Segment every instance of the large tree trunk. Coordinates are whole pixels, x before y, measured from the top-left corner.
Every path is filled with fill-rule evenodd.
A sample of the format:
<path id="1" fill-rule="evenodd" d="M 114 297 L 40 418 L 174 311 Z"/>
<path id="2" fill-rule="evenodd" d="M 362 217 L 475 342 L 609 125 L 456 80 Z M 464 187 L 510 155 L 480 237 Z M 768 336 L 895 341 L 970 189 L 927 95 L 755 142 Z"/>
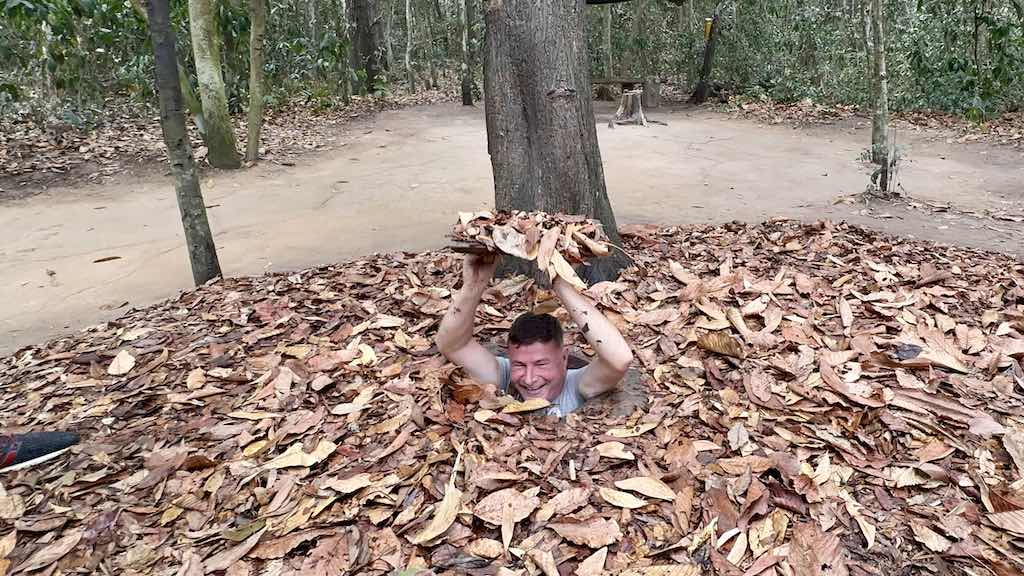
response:
<path id="1" fill-rule="evenodd" d="M 875 72 L 874 93 L 875 106 L 872 127 L 872 160 L 880 166 L 879 179 L 879 189 L 885 194 L 888 190 L 890 155 L 888 137 L 888 123 L 889 119 L 885 44 L 884 35 L 884 15 L 882 0 L 872 0 L 872 34 L 874 46 L 874 68 Z"/>
<path id="2" fill-rule="evenodd" d="M 607 194 L 591 101 L 591 88 L 586 46 L 584 0 L 491 0 L 486 6 L 485 109 L 489 151 L 494 175 L 496 207 L 502 209 L 540 210 L 584 215 L 601 220 L 613 243 L 620 244 L 615 220 Z M 623 255 L 617 254 L 594 263 L 583 274 L 590 281 L 613 278 L 625 263 Z"/>
<path id="3" fill-rule="evenodd" d="M 194 281 L 197 286 L 222 275 L 212 234 L 208 221 L 183 114 L 181 88 L 178 80 L 175 38 L 170 25 L 168 0 L 150 0 L 147 10 L 155 59 L 156 79 L 161 111 L 161 126 L 175 184 L 177 199 L 183 225 Z"/>
<path id="4" fill-rule="evenodd" d="M 461 4 L 460 9 L 462 36 L 461 90 L 462 105 L 473 106 L 473 93 L 472 95 L 473 84 L 472 38 L 473 14 L 472 0 L 465 0 Z"/>
<path id="5" fill-rule="evenodd" d="M 356 23 L 356 48 L 357 68 L 365 72 L 365 91 L 372 94 L 378 86 L 378 77 L 383 72 L 382 35 L 383 22 L 378 13 L 377 6 L 377 0 L 353 0 L 353 11 Z"/>
<path id="6" fill-rule="evenodd" d="M 259 156 L 259 144 L 264 112 L 264 49 L 267 9 L 267 0 L 250 0 L 250 70 L 249 93 L 250 98 L 247 123 L 248 133 L 246 155 L 246 161 L 255 162 Z"/>
<path id="7" fill-rule="evenodd" d="M 415 73 L 412 62 L 413 40 L 413 16 L 411 0 L 405 0 L 406 36 L 405 65 L 410 92 L 416 93 L 416 84 Z"/>
<path id="8" fill-rule="evenodd" d="M 241 164 L 227 104 L 226 91 L 221 71 L 220 48 L 219 37 L 212 0 L 189 0 L 189 16 L 194 58 L 206 125 L 206 142 L 208 149 L 208 157 L 212 166 L 219 168 L 238 168 Z"/>

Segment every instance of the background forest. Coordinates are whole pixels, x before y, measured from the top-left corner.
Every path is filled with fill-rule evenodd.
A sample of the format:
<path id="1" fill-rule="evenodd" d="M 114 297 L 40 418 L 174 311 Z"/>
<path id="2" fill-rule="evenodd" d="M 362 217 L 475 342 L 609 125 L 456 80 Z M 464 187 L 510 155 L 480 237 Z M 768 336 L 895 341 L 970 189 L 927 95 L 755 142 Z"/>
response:
<path id="1" fill-rule="evenodd" d="M 588 7 L 592 75 L 656 77 L 688 90 L 694 83 L 703 52 L 703 20 L 718 10 L 721 34 L 712 79 L 729 93 L 785 101 L 812 99 L 820 103 L 868 106 L 870 70 L 870 23 L 866 0 L 637 1 Z M 383 95 L 440 87 L 456 95 L 465 44 L 478 80 L 483 29 L 480 0 L 271 0 L 267 14 L 264 71 L 266 79 L 263 101 L 272 108 L 290 100 L 314 107 L 330 107 L 368 89 L 365 67 L 358 58 L 356 25 L 361 12 L 371 19 L 368 45 L 379 57 L 380 71 L 372 90 Z M 152 49 L 138 0 L 0 0 L 0 116 L 4 121 L 59 122 L 82 128 L 101 119 L 106 109 L 136 105 L 155 110 Z M 894 110 L 932 109 L 981 120 L 1019 109 L 1024 98 L 1024 2 L 1020 0 L 889 0 L 886 7 L 890 107 Z M 249 101 L 251 8 L 247 0 L 214 0 L 208 3 L 228 108 L 234 114 L 245 110 Z M 181 68 L 194 88 L 197 83 L 188 1 L 176 0 L 170 3 Z M 463 23 L 468 8 L 469 33 L 463 38 Z"/>

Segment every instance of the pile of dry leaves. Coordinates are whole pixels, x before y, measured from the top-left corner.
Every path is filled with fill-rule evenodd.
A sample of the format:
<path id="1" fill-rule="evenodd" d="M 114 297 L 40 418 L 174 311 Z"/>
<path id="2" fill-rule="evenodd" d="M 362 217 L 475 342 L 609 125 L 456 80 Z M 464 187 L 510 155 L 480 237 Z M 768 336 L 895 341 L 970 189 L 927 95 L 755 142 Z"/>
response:
<path id="1" fill-rule="evenodd" d="M 460 221 L 454 226 L 450 236 L 457 242 L 462 243 L 452 248 L 458 252 L 476 253 L 501 252 L 533 263 L 551 279 L 559 277 L 580 289 L 586 289 L 586 285 L 578 276 L 572 265 L 584 263 L 586 259 L 608 255 L 612 248 L 600 222 L 583 217 L 541 212 L 498 212 L 482 211 L 459 213 Z"/>
<path id="2" fill-rule="evenodd" d="M 123 108 L 112 107 L 101 123 L 93 129 L 78 129 L 68 124 L 58 122 L 42 125 L 26 120 L 0 124 L 0 181 L 7 179 L 36 182 L 72 177 L 93 180 L 119 173 L 142 162 L 165 159 L 166 152 L 157 115 L 145 115 L 135 107 Z M 267 111 L 261 139 L 261 157 L 268 161 L 287 162 L 308 152 L 327 148 L 338 139 L 337 127 L 360 117 L 386 110 L 451 100 L 455 92 L 424 91 L 414 94 L 401 94 L 383 98 L 354 96 L 348 105 L 323 108 L 299 101 Z M 195 157 L 202 162 L 207 154 L 195 125 L 189 123 Z M 236 138 L 243 148 L 246 136 L 245 115 L 234 118 Z"/>
<path id="3" fill-rule="evenodd" d="M 63 460 L 0 478 L 0 567 L 19 573 L 314 575 L 417 573 L 503 574 L 760 575 L 1019 574 L 1024 567 L 1024 417 L 1021 390 L 1024 385 L 1024 265 L 1002 256 L 891 239 L 848 226 L 775 221 L 763 225 L 683 228 L 627 227 L 622 234 L 637 264 L 614 283 L 595 284 L 588 291 L 630 339 L 651 388 L 648 409 L 618 419 L 597 402 L 562 422 L 535 416 L 446 364 L 430 342 L 460 276 L 460 256 L 449 253 L 396 254 L 285 275 L 224 280 L 76 335 L 24 350 L 0 362 L 0 421 L 6 429 L 74 429 L 86 440 Z M 551 297 L 525 277 L 494 284 L 478 313 L 481 339 L 500 339 L 514 315 Z"/>

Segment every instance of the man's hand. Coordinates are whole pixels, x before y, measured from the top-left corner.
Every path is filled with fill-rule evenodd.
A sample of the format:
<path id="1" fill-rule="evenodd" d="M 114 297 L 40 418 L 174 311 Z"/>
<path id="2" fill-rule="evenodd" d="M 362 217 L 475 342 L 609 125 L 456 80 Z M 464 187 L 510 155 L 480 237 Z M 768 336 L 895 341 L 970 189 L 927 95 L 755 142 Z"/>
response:
<path id="1" fill-rule="evenodd" d="M 466 287 L 471 288 L 485 288 L 493 277 L 499 260 L 499 255 L 495 253 L 489 253 L 485 254 L 466 254 L 463 266 L 463 282 Z"/>
<path id="2" fill-rule="evenodd" d="M 473 327 L 476 309 L 494 274 L 499 259 L 497 254 L 471 255 L 465 256 L 463 268 L 463 285 L 461 290 L 453 295 L 451 304 L 441 322 L 436 339 L 438 349 L 451 361 L 464 368 L 467 373 L 480 382 L 497 384 L 499 374 L 497 361 L 494 355 L 473 338 Z"/>

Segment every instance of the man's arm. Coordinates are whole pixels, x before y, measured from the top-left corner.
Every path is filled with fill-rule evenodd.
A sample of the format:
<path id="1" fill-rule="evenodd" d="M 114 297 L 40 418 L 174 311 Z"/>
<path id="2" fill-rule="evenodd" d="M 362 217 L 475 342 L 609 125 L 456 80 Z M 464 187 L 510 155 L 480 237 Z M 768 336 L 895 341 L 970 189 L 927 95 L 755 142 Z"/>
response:
<path id="1" fill-rule="evenodd" d="M 629 368 L 634 356 L 629 346 L 617 329 L 597 308 L 588 298 L 581 294 L 570 284 L 560 278 L 556 278 L 553 285 L 554 291 L 598 356 L 586 368 L 579 385 L 581 395 L 588 399 L 616 389 Z"/>
<path id="2" fill-rule="evenodd" d="M 450 306 L 441 322 L 435 342 L 442 354 L 452 362 L 460 366 L 472 377 L 482 383 L 499 384 L 499 369 L 496 357 L 472 337 L 476 310 L 497 266 L 497 257 L 493 255 L 467 255 L 464 262 L 463 275 L 463 287 L 453 298 Z"/>

